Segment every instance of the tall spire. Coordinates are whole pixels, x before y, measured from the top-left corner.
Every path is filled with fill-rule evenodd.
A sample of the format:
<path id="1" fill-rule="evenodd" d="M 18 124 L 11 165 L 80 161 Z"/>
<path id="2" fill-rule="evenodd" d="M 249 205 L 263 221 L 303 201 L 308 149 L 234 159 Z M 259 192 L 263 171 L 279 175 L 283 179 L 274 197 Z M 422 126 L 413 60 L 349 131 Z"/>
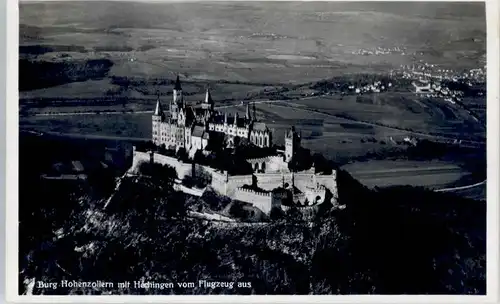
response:
<path id="1" fill-rule="evenodd" d="M 210 93 L 209 88 L 207 88 L 206 93 L 205 99 L 205 103 L 211 104 L 213 101 Z"/>
<path id="2" fill-rule="evenodd" d="M 180 82 L 179 75 L 177 75 L 175 84 L 174 89 L 175 90 L 182 90 Z"/>
<path id="3" fill-rule="evenodd" d="M 206 90 L 205 99 L 202 103 L 202 109 L 206 110 L 213 111 L 214 107 L 214 104 L 208 87 Z"/>
<path id="4" fill-rule="evenodd" d="M 253 120 L 256 120 L 256 111 L 255 102 L 252 103 L 253 107 Z"/>
<path id="5" fill-rule="evenodd" d="M 159 116 L 163 115 L 164 113 L 161 105 L 159 93 L 158 92 L 158 97 L 155 110 L 154 115 Z"/>
<path id="6" fill-rule="evenodd" d="M 247 103 L 246 108 L 246 113 L 245 117 L 248 122 L 251 118 L 250 115 L 250 108 L 249 103 Z"/>

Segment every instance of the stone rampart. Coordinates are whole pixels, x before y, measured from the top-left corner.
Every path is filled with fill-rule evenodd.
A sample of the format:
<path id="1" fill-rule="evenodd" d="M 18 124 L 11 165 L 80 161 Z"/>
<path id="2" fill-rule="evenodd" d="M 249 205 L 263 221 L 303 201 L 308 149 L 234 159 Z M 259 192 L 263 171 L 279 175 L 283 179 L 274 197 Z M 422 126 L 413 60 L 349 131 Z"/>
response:
<path id="1" fill-rule="evenodd" d="M 273 207 L 277 207 L 281 206 L 282 201 L 285 197 L 279 193 L 265 192 L 261 192 L 250 189 L 238 187 L 234 193 L 234 199 L 249 203 L 258 208 L 266 214 L 269 215 Z"/>
<path id="2" fill-rule="evenodd" d="M 243 186 L 244 185 L 248 185 L 252 184 L 253 179 L 252 175 L 242 175 L 238 176 L 229 176 L 226 188 L 226 195 L 232 198 L 234 194 L 236 189 Z"/>
<path id="3" fill-rule="evenodd" d="M 220 194 L 222 195 L 226 195 L 227 193 L 227 189 L 228 175 L 227 171 L 222 172 L 220 171 L 216 171 L 212 173 L 212 176 L 211 187 Z"/>
<path id="4" fill-rule="evenodd" d="M 288 165 L 284 160 L 282 156 L 268 156 L 268 157 L 249 159 L 245 160 L 256 170 L 261 170 L 266 173 L 279 172 L 289 172 Z"/>
<path id="5" fill-rule="evenodd" d="M 269 192 L 257 192 L 253 190 L 242 188 L 237 188 L 234 193 L 234 199 L 249 203 L 263 211 L 264 213 L 269 214 L 272 207 L 272 194 Z"/>
<path id="6" fill-rule="evenodd" d="M 312 206 L 296 206 L 297 210 L 306 218 L 312 218 L 318 211 L 320 205 L 314 205 Z M 281 209 L 285 212 L 286 212 L 292 208 L 291 206 L 281 205 Z"/>
<path id="7" fill-rule="evenodd" d="M 316 183 L 320 185 L 324 185 L 331 193 L 333 197 L 332 199 L 336 202 L 338 198 L 337 177 L 337 172 L 333 169 L 332 174 L 328 175 L 316 175 L 315 180 L 316 178 Z"/>
<path id="8" fill-rule="evenodd" d="M 175 158 L 155 153 L 153 153 L 153 161 L 160 164 L 169 166 L 175 168 L 176 172 L 177 172 L 178 178 L 182 180 L 185 176 L 190 176 L 192 173 L 192 167 L 193 165 L 188 163 L 184 163 L 180 161 Z"/>
<path id="9" fill-rule="evenodd" d="M 255 175 L 258 187 L 268 191 L 270 191 L 276 188 L 283 186 L 283 183 L 286 183 L 291 184 L 292 178 L 291 179 L 291 174 L 275 173 L 257 173 L 253 174 Z"/>
<path id="10" fill-rule="evenodd" d="M 140 163 L 145 162 L 150 162 L 151 158 L 151 157 L 150 153 L 137 151 L 134 148 L 133 155 L 132 165 L 131 168 L 130 167 L 129 172 L 133 174 L 137 173 L 138 167 Z"/>
<path id="11" fill-rule="evenodd" d="M 270 194 L 266 196 L 261 193 L 247 194 L 249 193 L 238 189 L 244 185 L 249 185 L 253 183 L 255 175 L 256 182 L 256 186 L 267 191 L 271 191 L 276 188 L 283 186 L 283 182 L 289 185 L 293 184 L 301 191 L 302 191 L 309 201 L 314 201 L 319 195 L 321 203 L 325 197 L 325 192 L 320 189 L 314 190 L 319 186 L 323 186 L 331 192 L 333 196 L 332 201 L 334 205 L 337 201 L 337 194 L 336 171 L 329 175 L 316 174 L 311 171 L 305 171 L 296 173 L 280 172 L 256 173 L 252 175 L 243 175 L 231 176 L 225 171 L 219 171 L 213 168 L 196 164 L 183 163 L 175 158 L 151 152 L 139 152 L 134 149 L 133 154 L 133 164 L 130 170 L 131 173 L 135 173 L 140 162 L 146 161 L 150 161 L 173 167 L 176 171 L 179 179 L 192 175 L 194 169 L 201 169 L 212 175 L 211 187 L 220 194 L 233 198 L 252 203 L 252 199 L 258 199 L 255 204 L 259 209 L 268 210 L 277 202 L 281 203 L 281 199 L 275 198 Z M 272 157 L 264 159 L 278 159 L 278 157 Z"/>
<path id="12" fill-rule="evenodd" d="M 252 184 L 253 179 L 252 175 L 246 175 L 232 176 L 228 175 L 227 171 L 222 172 L 214 170 L 212 172 L 212 180 L 211 184 L 212 188 L 221 194 L 226 196 L 233 197 L 236 189 L 243 186 L 243 185 L 247 185 Z"/>

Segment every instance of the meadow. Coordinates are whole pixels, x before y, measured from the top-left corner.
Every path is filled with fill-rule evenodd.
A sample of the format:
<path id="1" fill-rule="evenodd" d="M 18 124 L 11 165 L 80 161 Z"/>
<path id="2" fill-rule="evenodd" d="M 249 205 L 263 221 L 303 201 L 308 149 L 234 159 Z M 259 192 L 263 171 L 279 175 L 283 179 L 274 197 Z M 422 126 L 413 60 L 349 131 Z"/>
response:
<path id="1" fill-rule="evenodd" d="M 90 5 L 84 2 L 22 2 L 20 6 L 20 126 L 24 129 L 64 133 L 142 138 L 150 138 L 151 130 L 150 114 L 143 112 L 152 111 L 159 93 L 165 108 L 170 100 L 173 81 L 180 74 L 187 103 L 193 105 L 203 100 L 205 89 L 209 87 L 217 106 L 238 105 L 243 100 L 283 99 L 283 103 L 257 104 L 257 116 L 273 130 L 275 143 L 282 146 L 284 132 L 292 123 L 302 132 L 304 146 L 341 163 L 370 154 L 382 155 L 387 151 L 406 148 L 399 143 L 408 134 L 404 129 L 427 133 L 444 134 L 451 137 L 485 138 L 485 128 L 461 108 L 441 101 L 415 97 L 406 86 L 385 93 L 356 96 L 329 95 L 303 99 L 304 95 L 316 93 L 315 86 L 320 82 L 337 77 L 347 79 L 363 74 L 386 76 L 393 69 L 418 62 L 426 62 L 457 70 L 482 67 L 486 54 L 484 4 L 452 3 L 268 3 L 262 2 L 240 3 L 172 3 L 94 2 Z M 358 50 L 396 47 L 404 51 L 396 53 L 364 55 L 357 54 Z M 481 117 L 485 115 L 484 98 L 463 101 Z M 223 110 L 244 114 L 244 106 L 235 106 Z M 101 114 L 56 116 L 52 114 L 92 112 Z M 384 128 L 377 125 L 393 126 L 397 129 Z M 371 123 L 375 125 L 360 124 L 355 121 Z"/>
<path id="2" fill-rule="evenodd" d="M 68 57 L 60 58 L 61 52 L 73 59 L 105 58 L 114 62 L 108 75 L 131 77 L 158 78 L 174 78 L 178 73 L 188 79 L 202 81 L 224 80 L 260 83 L 299 83 L 318 80 L 338 75 L 366 72 L 377 73 L 421 60 L 457 69 L 477 67 L 485 54 L 485 33 L 484 4 L 436 4 L 402 3 L 396 5 L 380 3 L 316 3 L 312 5 L 298 2 L 282 3 L 162 3 L 104 2 L 88 5 L 83 2 L 66 3 L 22 3 L 20 7 L 20 46 L 40 45 L 49 48 L 42 54 L 29 55 L 32 59 L 46 61 L 65 61 Z M 353 50 L 378 47 L 388 48 L 403 47 L 406 55 L 352 55 Z"/>

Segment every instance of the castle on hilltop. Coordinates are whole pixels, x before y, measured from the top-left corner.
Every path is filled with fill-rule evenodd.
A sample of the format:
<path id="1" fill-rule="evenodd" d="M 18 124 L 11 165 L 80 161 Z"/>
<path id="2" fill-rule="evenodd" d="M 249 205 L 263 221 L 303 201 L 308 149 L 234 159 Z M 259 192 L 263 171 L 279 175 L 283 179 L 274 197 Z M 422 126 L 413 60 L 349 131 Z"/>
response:
<path id="1" fill-rule="evenodd" d="M 157 100 L 155 111 L 152 117 L 152 142 L 159 146 L 164 145 L 168 148 L 175 148 L 173 149 L 185 148 L 189 155 L 193 155 L 198 150 L 205 150 L 209 143 L 222 135 L 226 138 L 229 145 L 233 145 L 235 137 L 244 138 L 254 145 L 260 147 L 268 147 L 272 146 L 272 136 L 271 132 L 265 123 L 257 121 L 255 114 L 255 107 L 252 116 L 250 112 L 250 107 L 247 103 L 245 117 L 238 117 L 237 112 L 233 117 L 229 117 L 227 113 L 218 112 L 214 110 L 214 102 L 211 96 L 209 89 L 206 90 L 205 97 L 200 107 L 187 106 L 185 102 L 179 77 L 177 76 L 173 92 L 173 98 L 170 103 L 168 111 L 164 111 L 160 99 Z"/>
<path id="2" fill-rule="evenodd" d="M 210 175 L 209 187 L 220 194 L 252 205 L 268 215 L 274 207 L 286 211 L 295 206 L 305 215 L 314 215 L 323 203 L 329 202 L 337 206 L 337 182 L 335 169 L 328 172 L 317 169 L 313 163 L 309 169 L 298 171 L 294 169 L 294 161 L 301 144 L 301 137 L 293 126 L 285 133 L 285 148 L 280 150 L 272 145 L 272 133 L 264 122 L 257 121 L 255 114 L 255 105 L 251 116 L 249 103 L 247 104 L 245 117 L 240 117 L 236 114 L 232 117 L 214 110 L 214 102 L 208 89 L 200 107 L 187 106 L 183 97 L 180 81 L 177 77 L 168 111 L 164 111 L 159 98 L 152 119 L 152 141 L 157 146 L 163 146 L 171 151 L 183 148 L 188 152 L 189 161 L 185 162 L 179 157 L 168 156 L 153 150 L 140 151 L 134 147 L 132 168 L 128 172 L 136 172 L 142 162 L 160 163 L 175 168 L 179 182 L 188 176 L 195 177 L 200 170 Z M 250 165 L 252 170 L 242 175 L 194 162 L 196 151 L 219 153 L 210 149 L 217 145 L 223 144 L 233 148 L 238 146 L 238 138 L 248 140 L 251 149 L 267 151 L 264 157 L 250 158 L 245 157 L 244 162 Z M 201 190 L 188 190 L 184 187 L 178 186 L 179 189 L 194 193 Z"/>

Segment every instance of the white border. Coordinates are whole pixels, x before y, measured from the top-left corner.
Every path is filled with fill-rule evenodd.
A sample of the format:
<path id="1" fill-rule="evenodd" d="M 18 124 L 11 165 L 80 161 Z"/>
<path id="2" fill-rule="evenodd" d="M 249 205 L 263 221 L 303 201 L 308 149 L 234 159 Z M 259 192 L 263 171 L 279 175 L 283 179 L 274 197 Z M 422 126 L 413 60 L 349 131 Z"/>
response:
<path id="1" fill-rule="evenodd" d="M 7 80 L 6 129 L 7 145 L 6 228 L 7 253 L 6 258 L 6 289 L 7 301 L 11 302 L 34 303 L 70 303 L 74 302 L 83 303 L 97 302 L 110 303 L 133 303 L 137 302 L 160 303 L 232 303 L 236 302 L 269 303 L 302 303 L 306 302 L 325 303 L 472 303 L 496 303 L 498 299 L 498 242 L 499 164 L 499 136 L 500 132 L 499 117 L 499 56 L 500 52 L 499 45 L 500 34 L 499 27 L 499 5 L 497 0 L 486 0 L 487 35 L 487 143 L 487 268 L 487 296 L 412 296 L 408 295 L 388 296 L 369 295 L 349 296 L 18 296 L 18 289 L 18 136 L 18 47 L 19 27 L 18 4 L 17 0 L 7 0 Z M 483 2 L 478 0 L 472 2 Z"/>

